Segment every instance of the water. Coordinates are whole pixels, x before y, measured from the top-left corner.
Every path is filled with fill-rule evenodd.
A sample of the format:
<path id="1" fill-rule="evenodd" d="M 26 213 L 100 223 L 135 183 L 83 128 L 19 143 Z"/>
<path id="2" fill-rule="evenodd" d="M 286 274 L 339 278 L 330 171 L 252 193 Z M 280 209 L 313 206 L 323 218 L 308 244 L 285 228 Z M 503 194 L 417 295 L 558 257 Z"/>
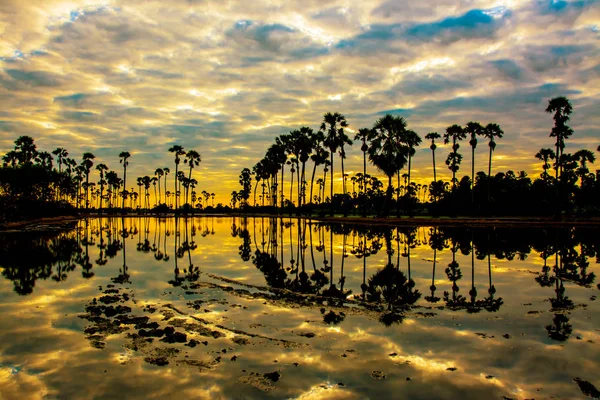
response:
<path id="1" fill-rule="evenodd" d="M 16 233 L 0 235 L 0 380 L 0 399 L 127 398 L 294 398 L 299 399 L 430 398 L 557 398 L 572 399 L 598 395 L 600 362 L 600 323 L 597 279 L 600 248 L 599 230 L 582 228 L 514 229 L 418 228 L 320 224 L 314 220 L 210 217 L 190 219 L 90 219 L 80 221 L 73 230 L 59 233 Z"/>

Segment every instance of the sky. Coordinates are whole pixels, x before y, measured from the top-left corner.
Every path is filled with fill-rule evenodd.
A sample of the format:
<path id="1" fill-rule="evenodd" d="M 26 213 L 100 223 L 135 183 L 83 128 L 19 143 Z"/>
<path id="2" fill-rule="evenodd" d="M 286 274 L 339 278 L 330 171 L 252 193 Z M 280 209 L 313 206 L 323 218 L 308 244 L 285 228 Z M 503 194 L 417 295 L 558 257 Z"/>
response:
<path id="1" fill-rule="evenodd" d="M 199 152 L 203 160 L 193 176 L 199 181 L 198 189 L 217 193 L 216 202 L 228 203 L 231 191 L 239 189 L 238 176 L 242 168 L 256 165 L 276 136 L 305 125 L 317 130 L 325 112 L 340 112 L 348 119 L 350 136 L 388 113 L 402 116 L 421 137 L 433 130 L 442 134 L 449 125 L 473 121 L 498 123 L 504 131 L 493 158 L 494 171 L 524 170 L 534 177 L 540 174 L 541 164 L 533 157 L 540 148 L 553 146 L 551 115 L 544 112 L 550 97 L 567 96 L 575 106 L 570 124 L 576 132 L 567 142 L 567 153 L 583 148 L 595 150 L 600 143 L 600 0 L 411 1 L 273 1 L 131 0 L 1 0 L 0 5 L 0 156 L 13 148 L 14 139 L 22 135 L 33 136 L 41 151 L 64 147 L 79 161 L 83 152 L 90 152 L 113 169 L 119 170 L 118 153 L 128 151 L 132 154 L 127 176 L 152 175 L 157 167 L 175 168 L 172 154 L 167 151 L 174 143 Z M 431 152 L 425 140 L 415 155 L 411 177 L 426 184 L 432 179 Z M 346 169 L 351 175 L 362 170 L 362 154 L 358 143 L 347 151 Z M 439 145 L 436 155 L 438 176 L 446 180 L 452 175 L 444 164 L 450 145 Z M 487 145 L 480 139 L 475 169 L 487 169 Z M 460 146 L 465 156 L 458 176 L 471 172 L 467 140 Z"/>

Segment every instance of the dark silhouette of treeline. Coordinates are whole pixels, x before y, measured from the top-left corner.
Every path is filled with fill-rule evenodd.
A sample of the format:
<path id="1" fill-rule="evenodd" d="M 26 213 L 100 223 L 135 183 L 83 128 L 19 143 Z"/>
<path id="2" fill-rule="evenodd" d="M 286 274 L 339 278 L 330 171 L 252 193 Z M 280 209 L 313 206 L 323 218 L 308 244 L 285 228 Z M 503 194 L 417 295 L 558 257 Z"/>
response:
<path id="1" fill-rule="evenodd" d="M 421 136 L 408 128 L 403 117 L 387 115 L 376 121 L 372 128 L 360 128 L 354 138 L 360 144 L 363 155 L 363 171 L 350 177 L 343 169 L 347 146 L 353 145 L 353 140 L 346 134 L 348 125 L 344 116 L 338 113 L 325 113 L 320 129 L 316 132 L 306 126 L 277 137 L 262 159 L 252 169 L 244 168 L 238 178 L 243 189 L 231 193 L 231 204 L 246 210 L 270 210 L 282 207 L 288 212 L 324 215 L 338 213 L 386 216 L 395 209 L 395 214 L 472 215 L 558 215 L 562 213 L 595 214 L 599 212 L 600 176 L 589 172 L 588 165 L 596 160 L 593 151 L 580 150 L 572 154 L 564 152 L 567 139 L 574 133 L 568 124 L 573 105 L 564 96 L 550 99 L 546 112 L 553 114 L 554 125 L 549 136 L 555 139 L 555 150 L 548 148 L 542 149 L 534 156 L 542 163 L 543 173 L 534 180 L 524 171 L 509 171 L 492 174 L 492 157 L 498 139 L 502 138 L 504 133 L 498 124 L 492 123 L 485 125 L 471 121 L 464 126 L 454 125 L 448 127 L 443 135 L 433 131 L 424 136 L 430 143 L 433 166 L 433 181 L 428 185 L 417 184 L 411 180 L 411 164 L 417 148 L 422 142 Z M 452 174 L 451 182 L 436 179 L 436 141 L 443 138 L 445 144 L 453 144 L 445 162 Z M 489 150 L 487 172 L 475 172 L 475 156 L 479 138 L 485 138 Z M 459 179 L 457 175 L 464 156 L 459 151 L 462 140 L 467 140 L 471 150 L 471 173 Z M 341 165 L 342 193 L 334 193 L 334 164 L 336 151 Z M 387 182 L 367 173 L 367 158 L 372 166 L 385 175 Z M 310 182 L 307 174 L 309 161 L 313 161 Z M 258 184 L 262 187 L 257 199 Z"/>
<path id="2" fill-rule="evenodd" d="M 275 218 L 241 218 L 232 219 L 231 236 L 242 239 L 237 252 L 243 261 L 252 263 L 264 276 L 266 284 L 275 298 L 303 305 L 326 304 L 329 309 L 323 308 L 323 318 L 325 323 L 339 323 L 345 319 L 344 308 L 350 302 L 380 313 L 381 322 L 387 324 L 401 322 L 420 299 L 434 307 L 442 306 L 451 310 L 471 313 L 498 311 L 511 291 L 498 294 L 493 279 L 492 260 L 524 260 L 534 251 L 544 260 L 532 281 L 555 292 L 549 299 L 554 318 L 546 328 L 550 337 L 556 340 L 567 340 L 571 331 L 567 312 L 576 306 L 567 296 L 565 281 L 588 288 L 595 284 L 595 274 L 588 271 L 590 258 L 600 263 L 600 237 L 588 228 L 554 228 L 544 229 L 476 228 L 470 229 L 447 227 L 419 228 L 316 223 L 309 220 L 286 220 Z M 2 234 L 0 242 L 0 266 L 3 276 L 13 282 L 15 291 L 23 296 L 32 293 L 38 280 L 66 281 L 72 273 L 79 273 L 88 280 L 111 259 L 119 259 L 118 266 L 111 279 L 113 284 L 131 284 L 131 274 L 127 261 L 127 251 L 136 251 L 159 263 L 167 263 L 174 269 L 168 284 L 185 291 L 201 278 L 201 266 L 194 262 L 193 251 L 200 247 L 202 238 L 214 234 L 214 219 L 172 218 L 163 219 L 141 218 L 102 218 L 83 220 L 72 232 Z M 411 250 L 424 245 L 431 249 L 431 284 L 427 287 L 416 288 L 411 263 Z M 347 288 L 347 260 L 350 256 L 363 262 L 359 287 Z M 450 251 L 453 259 L 446 265 L 439 265 L 439 253 Z M 476 281 L 475 269 L 485 268 L 488 277 L 485 282 Z M 459 265 L 458 254 L 470 257 L 471 263 Z M 379 253 L 385 255 L 383 263 L 368 262 Z M 446 290 L 440 290 L 436 284 L 443 276 L 447 282 Z M 341 254 L 333 248 L 342 244 Z"/>
<path id="3" fill-rule="evenodd" d="M 167 189 L 167 177 L 171 171 L 168 167 L 156 168 L 151 176 L 137 177 L 134 185 L 131 178 L 127 181 L 127 169 L 132 155 L 126 151 L 120 152 L 118 157 L 122 170 L 121 178 L 116 170 L 110 170 L 105 163 L 94 164 L 95 155 L 88 152 L 83 153 L 81 161 L 70 158 L 67 149 L 58 148 L 51 152 L 38 150 L 33 137 L 22 136 L 15 140 L 15 148 L 3 156 L 3 164 L 0 168 L 0 222 L 38 217 L 62 215 L 74 215 L 80 213 L 121 214 L 134 212 L 143 213 L 164 213 L 174 210 L 185 213 L 201 209 L 208 211 L 222 211 L 224 206 L 214 204 L 215 194 L 203 191 L 199 194 L 196 190 L 198 182 L 193 176 L 193 170 L 201 161 L 200 154 L 194 150 L 185 151 L 181 145 L 172 146 L 169 151 L 175 154 L 175 169 L 173 191 Z M 178 169 L 182 161 L 189 169 L 187 174 Z M 98 176 L 97 182 L 93 180 L 94 165 Z M 149 200 L 154 191 L 154 204 Z M 179 203 L 182 197 L 185 204 Z"/>
<path id="4" fill-rule="evenodd" d="M 231 193 L 231 205 L 215 204 L 215 193 L 197 189 L 200 182 L 192 174 L 201 161 L 200 153 L 177 144 L 168 149 L 174 156 L 174 173 L 167 167 L 159 167 L 148 175 L 126 179 L 131 153 L 124 151 L 119 153 L 119 173 L 102 163 L 94 164 L 95 155 L 84 152 L 80 162 L 70 157 L 66 149 L 58 148 L 51 152 L 38 150 L 33 138 L 23 135 L 16 140 L 14 149 L 5 154 L 0 172 L 0 222 L 34 217 L 88 213 L 115 214 L 136 213 L 143 214 L 248 211 L 326 215 L 336 213 L 386 216 L 395 210 L 395 215 L 523 215 L 558 216 L 562 214 L 595 215 L 599 213 L 600 175 L 589 172 L 588 165 L 596 160 L 590 149 L 565 154 L 566 141 L 574 132 L 567 124 L 573 110 L 568 98 L 558 97 L 550 100 L 546 111 L 553 115 L 554 125 L 549 136 L 555 139 L 554 148 L 542 148 L 535 156 L 542 164 L 543 172 L 534 180 L 524 171 L 509 171 L 492 174 L 492 155 L 504 131 L 494 122 L 486 125 L 471 121 L 464 126 L 451 125 L 443 135 L 431 132 L 424 136 L 430 143 L 433 165 L 433 181 L 428 185 L 417 184 L 411 178 L 412 159 L 423 139 L 409 128 L 402 117 L 387 115 L 376 121 L 373 127 L 359 129 L 353 140 L 360 142 L 363 155 L 363 171 L 351 177 L 345 173 L 344 164 L 347 148 L 354 143 L 347 133 L 348 122 L 340 113 L 326 113 L 318 131 L 304 127 L 276 137 L 263 158 L 252 169 L 244 168 L 238 178 L 243 189 Z M 452 148 L 445 162 L 452 174 L 451 182 L 436 179 L 436 140 L 443 139 Z M 475 156 L 479 138 L 485 138 L 489 149 L 487 172 L 475 172 Z M 458 178 L 461 163 L 460 142 L 467 139 L 471 150 L 471 175 Z M 341 168 L 342 193 L 334 193 L 334 166 L 337 152 Z M 376 176 L 367 173 L 367 161 L 388 179 L 385 183 Z M 259 183 L 262 191 L 256 195 Z"/>

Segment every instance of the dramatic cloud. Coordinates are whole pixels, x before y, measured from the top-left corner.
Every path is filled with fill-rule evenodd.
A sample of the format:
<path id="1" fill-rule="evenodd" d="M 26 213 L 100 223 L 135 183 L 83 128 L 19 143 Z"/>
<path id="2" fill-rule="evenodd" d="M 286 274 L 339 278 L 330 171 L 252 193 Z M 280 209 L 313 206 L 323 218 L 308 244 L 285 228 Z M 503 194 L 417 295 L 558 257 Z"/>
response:
<path id="1" fill-rule="evenodd" d="M 480 0 L 420 2 L 372 0 L 354 4 L 339 0 L 323 1 L 256 2 L 76 0 L 7 0 L 0 3 L 0 155 L 10 150 L 19 135 L 32 135 L 43 150 L 66 146 L 74 158 L 89 150 L 110 167 L 118 170 L 118 152 L 131 151 L 130 170 L 133 176 L 150 175 L 157 167 L 174 166 L 168 148 L 177 143 L 201 153 L 203 159 L 197 171 L 199 189 L 217 193 L 217 201 L 228 203 L 230 191 L 238 189 L 239 170 L 257 163 L 276 136 L 305 125 L 318 129 L 324 112 L 339 111 L 346 115 L 352 134 L 388 112 L 406 117 L 410 128 L 422 136 L 431 131 L 443 132 L 448 125 L 474 121 L 499 123 L 506 133 L 497 146 L 494 164 L 498 170 L 525 170 L 534 175 L 541 171 L 533 156 L 540 147 L 550 147 L 551 117 L 543 111 L 552 96 L 567 95 L 576 109 L 571 121 L 576 134 L 567 142 L 567 151 L 598 147 L 600 134 L 600 92 L 599 37 L 600 4 L 597 0 L 484 1 Z M 432 168 L 428 146 L 422 146 L 413 163 L 415 180 L 429 182 Z M 347 151 L 346 168 L 351 175 L 362 168 L 362 155 L 357 145 Z M 450 175 L 441 162 L 437 169 L 443 179 Z M 467 156 L 461 169 L 470 170 Z M 439 152 L 447 152 L 447 146 L 440 145 Z"/>

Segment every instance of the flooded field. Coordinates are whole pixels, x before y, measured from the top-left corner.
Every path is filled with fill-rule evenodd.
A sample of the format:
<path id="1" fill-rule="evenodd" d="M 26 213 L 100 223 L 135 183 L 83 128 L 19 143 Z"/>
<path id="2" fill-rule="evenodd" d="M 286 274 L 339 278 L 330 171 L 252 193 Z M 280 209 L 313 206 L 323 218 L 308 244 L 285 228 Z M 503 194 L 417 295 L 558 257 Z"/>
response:
<path id="1" fill-rule="evenodd" d="M 0 234 L 0 399 L 110 399 L 119 398 L 302 399 L 431 398 L 492 399 L 598 398 L 600 394 L 600 304 L 597 274 L 600 260 L 600 231 L 587 228 L 414 228 L 322 223 L 300 219 L 206 217 L 189 219 L 126 218 L 82 220 L 67 232 Z"/>

